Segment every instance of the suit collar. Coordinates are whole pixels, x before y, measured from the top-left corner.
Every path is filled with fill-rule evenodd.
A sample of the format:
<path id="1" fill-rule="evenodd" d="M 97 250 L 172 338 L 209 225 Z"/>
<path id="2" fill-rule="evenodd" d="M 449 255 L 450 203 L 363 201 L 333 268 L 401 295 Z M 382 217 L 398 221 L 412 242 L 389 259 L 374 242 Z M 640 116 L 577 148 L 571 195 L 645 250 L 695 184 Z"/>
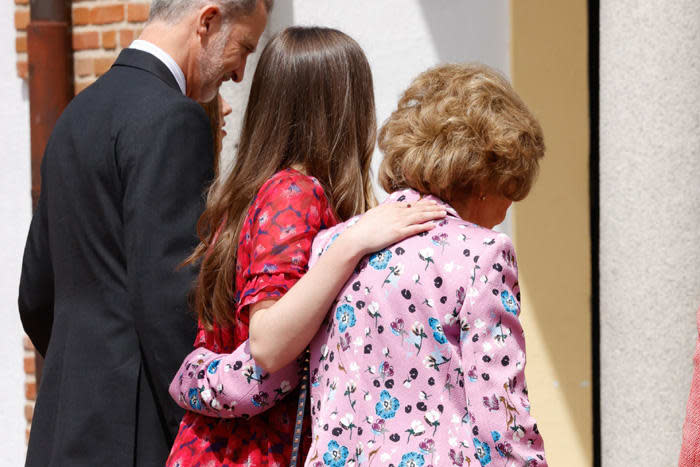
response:
<path id="1" fill-rule="evenodd" d="M 168 85 L 180 93 L 181 89 L 172 73 L 162 61 L 150 53 L 130 48 L 125 48 L 119 55 L 113 66 L 125 66 L 140 69 L 152 73 L 163 81 Z"/>

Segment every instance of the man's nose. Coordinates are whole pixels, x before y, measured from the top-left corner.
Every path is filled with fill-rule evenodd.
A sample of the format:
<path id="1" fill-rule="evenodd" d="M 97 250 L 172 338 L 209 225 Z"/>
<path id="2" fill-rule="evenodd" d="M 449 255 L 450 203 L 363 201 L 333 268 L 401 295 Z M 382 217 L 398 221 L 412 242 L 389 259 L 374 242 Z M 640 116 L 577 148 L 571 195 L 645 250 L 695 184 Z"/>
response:
<path id="1" fill-rule="evenodd" d="M 234 72 L 232 76 L 232 80 L 237 83 L 241 82 L 244 76 L 245 69 L 247 61 L 247 59 L 243 58 L 240 64 L 236 70 Z"/>

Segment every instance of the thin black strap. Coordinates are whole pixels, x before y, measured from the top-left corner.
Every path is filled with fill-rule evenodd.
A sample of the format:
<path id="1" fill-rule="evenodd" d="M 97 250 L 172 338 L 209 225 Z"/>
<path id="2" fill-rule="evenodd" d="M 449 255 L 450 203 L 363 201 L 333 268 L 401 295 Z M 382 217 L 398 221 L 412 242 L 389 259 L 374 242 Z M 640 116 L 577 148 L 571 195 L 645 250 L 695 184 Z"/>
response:
<path id="1" fill-rule="evenodd" d="M 302 432 L 306 401 L 308 393 L 310 350 L 307 348 L 304 355 L 302 369 L 303 372 L 300 385 L 300 392 L 296 416 L 296 420 L 293 437 L 293 447 L 290 462 L 290 467 L 297 467 L 299 452 L 302 436 Z"/>

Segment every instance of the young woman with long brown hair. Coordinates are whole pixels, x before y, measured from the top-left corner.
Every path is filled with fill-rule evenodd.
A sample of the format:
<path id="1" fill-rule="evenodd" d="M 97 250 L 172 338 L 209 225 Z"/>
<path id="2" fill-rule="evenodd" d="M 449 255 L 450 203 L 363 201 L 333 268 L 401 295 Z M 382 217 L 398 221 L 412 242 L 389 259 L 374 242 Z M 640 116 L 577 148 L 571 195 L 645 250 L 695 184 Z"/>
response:
<path id="1" fill-rule="evenodd" d="M 262 53 L 254 78 L 234 168 L 227 176 L 216 178 L 198 227 L 201 243 L 188 261 L 202 263 L 194 296 L 200 327 L 193 354 L 187 357 L 171 386 L 171 395 L 190 412 L 185 415 L 168 461 L 167 466 L 212 465 L 285 465 L 290 459 L 297 398 L 294 390 L 300 370 L 296 360 L 320 325 L 336 295 L 354 269 L 359 259 L 400 239 L 433 228 L 431 221 L 445 216 L 445 211 L 434 203 L 392 203 L 370 210 L 360 221 L 339 237 L 310 272 L 306 273 L 315 233 L 370 209 L 375 203 L 370 181 L 370 167 L 376 131 L 372 78 L 367 59 L 358 44 L 346 35 L 333 29 L 292 27 L 273 38 Z M 214 390 L 200 391 L 196 382 L 213 376 L 218 372 L 238 372 L 248 388 L 230 388 L 214 385 Z M 201 368 L 191 362 L 194 355 L 209 352 L 231 354 L 233 364 L 220 368 L 216 362 Z M 263 380 L 269 388 L 271 380 L 279 381 L 273 394 L 258 391 Z M 219 402 L 226 394 L 242 394 L 235 401 Z M 382 229 L 375 228 L 381 218 Z"/>

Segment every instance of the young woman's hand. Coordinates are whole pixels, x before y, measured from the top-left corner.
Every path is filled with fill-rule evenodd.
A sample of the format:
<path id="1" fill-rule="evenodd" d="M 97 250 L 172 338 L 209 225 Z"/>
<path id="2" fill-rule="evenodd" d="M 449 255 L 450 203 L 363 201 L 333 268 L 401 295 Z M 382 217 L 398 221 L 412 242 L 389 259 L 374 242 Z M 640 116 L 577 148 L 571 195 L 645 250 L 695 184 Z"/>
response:
<path id="1" fill-rule="evenodd" d="M 339 239 L 347 246 L 352 248 L 361 256 L 380 250 L 403 239 L 434 228 L 436 223 L 432 222 L 446 217 L 446 210 L 436 202 L 431 200 L 422 200 L 414 203 L 396 202 L 382 204 L 368 211 L 360 217 L 359 221 L 344 232 Z"/>

